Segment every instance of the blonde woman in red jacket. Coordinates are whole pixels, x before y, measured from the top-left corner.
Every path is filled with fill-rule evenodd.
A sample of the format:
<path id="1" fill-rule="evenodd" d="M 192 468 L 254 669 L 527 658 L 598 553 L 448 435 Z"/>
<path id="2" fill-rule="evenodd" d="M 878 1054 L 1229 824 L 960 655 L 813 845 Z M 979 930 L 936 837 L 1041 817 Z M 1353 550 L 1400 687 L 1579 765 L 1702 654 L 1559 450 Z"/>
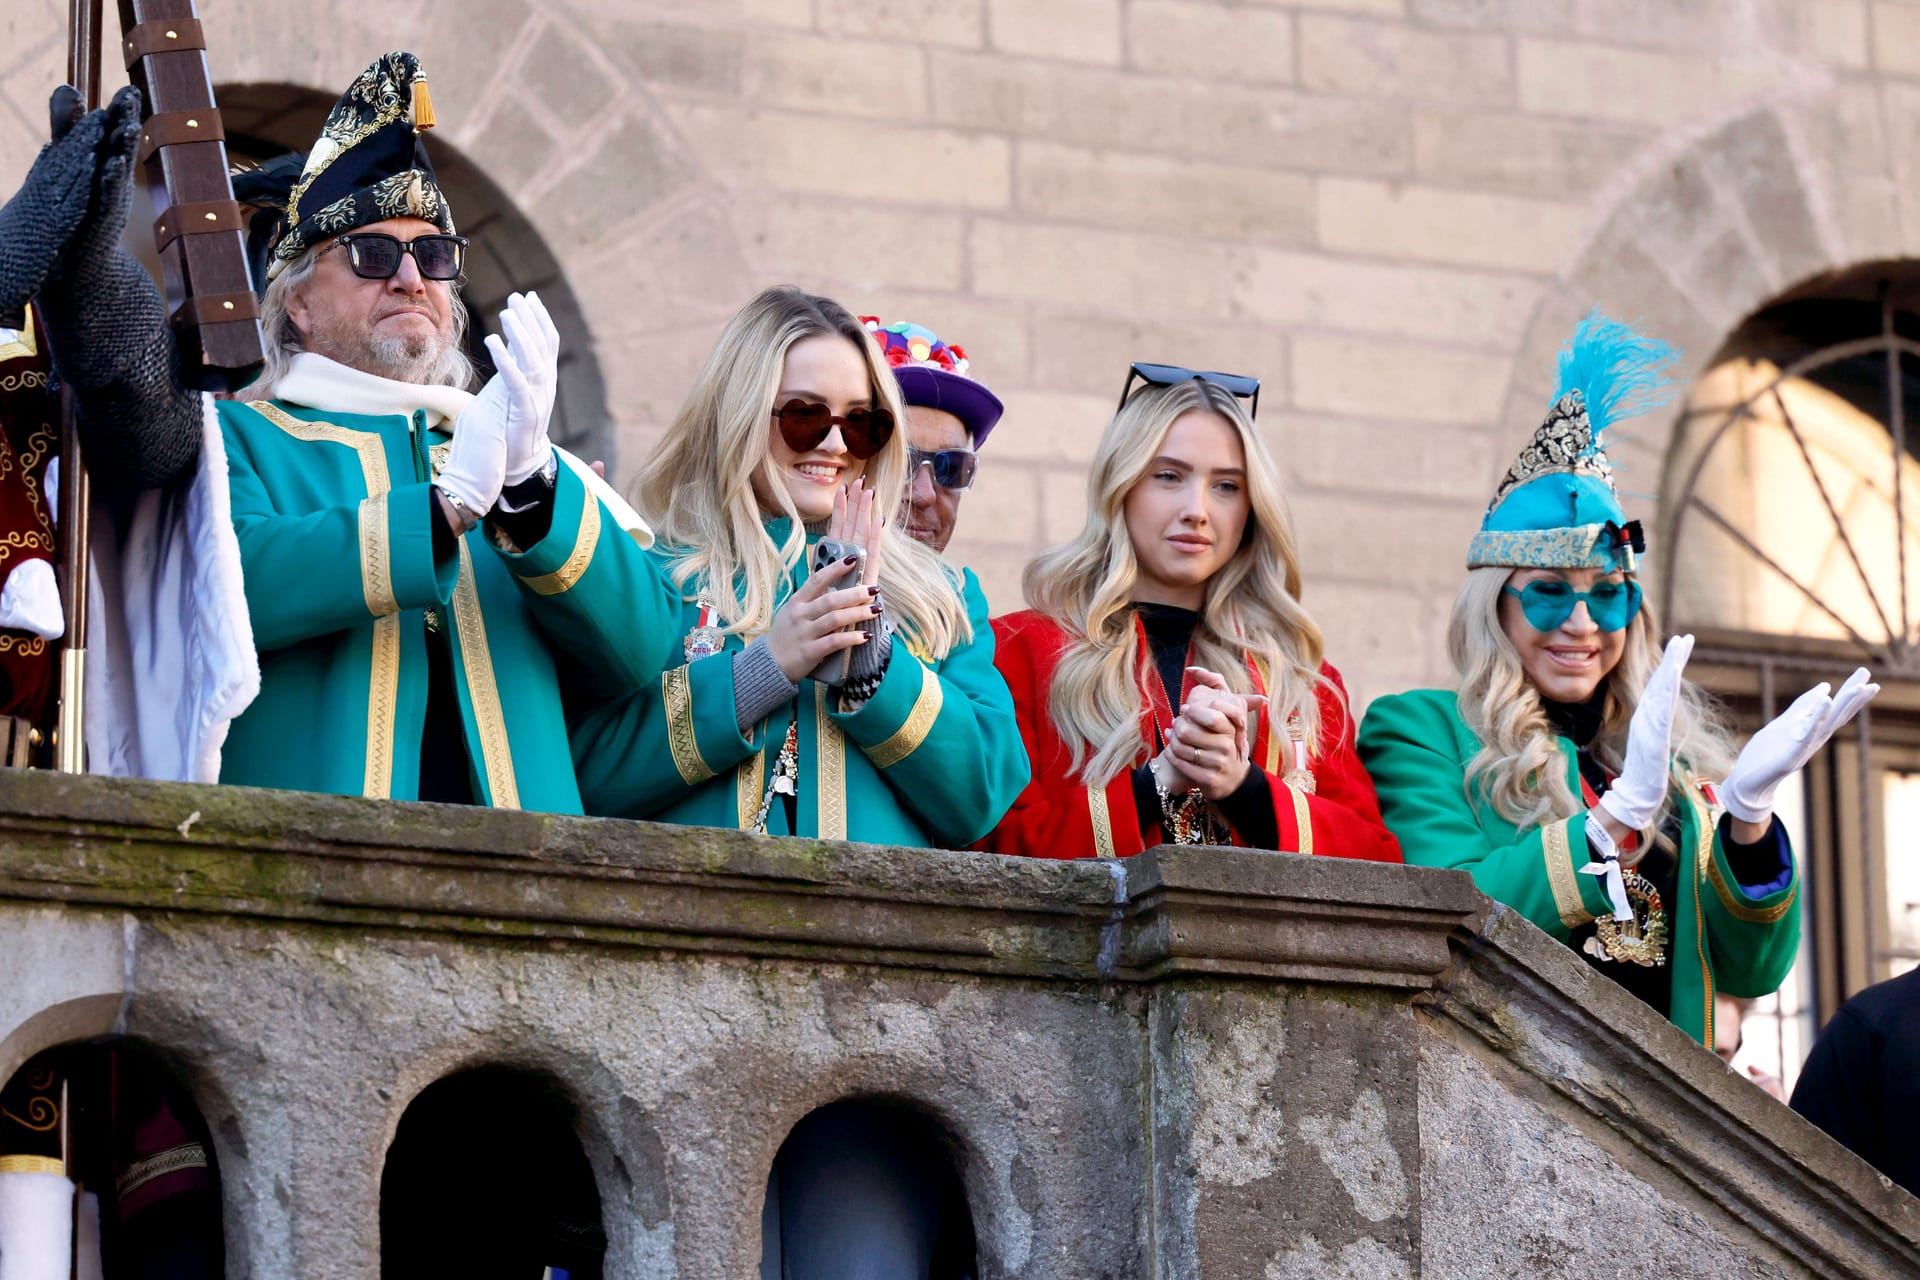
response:
<path id="1" fill-rule="evenodd" d="M 1354 751 L 1354 723 L 1338 673 L 1322 661 L 1320 632 L 1299 602 L 1300 575 L 1275 465 L 1240 400 L 1258 401 L 1256 380 L 1164 366 L 1134 365 L 1147 384 L 1125 396 L 1092 461 L 1087 522 L 1078 537 L 1043 552 L 1026 570 L 1027 611 L 996 619 L 996 663 L 1010 687 L 1032 766 L 1032 781 L 983 846 L 1004 853 L 1063 858 L 1126 857 L 1161 843 L 1223 844 L 1400 862 L 1399 847 L 1382 821 L 1374 790 Z"/>

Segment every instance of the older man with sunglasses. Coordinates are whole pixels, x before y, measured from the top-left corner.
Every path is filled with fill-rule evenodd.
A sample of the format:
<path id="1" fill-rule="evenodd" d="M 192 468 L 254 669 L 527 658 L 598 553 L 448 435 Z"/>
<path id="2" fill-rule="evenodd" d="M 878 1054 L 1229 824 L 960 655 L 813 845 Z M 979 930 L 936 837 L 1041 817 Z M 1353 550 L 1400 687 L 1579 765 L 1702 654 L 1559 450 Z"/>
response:
<path id="1" fill-rule="evenodd" d="M 340 98 L 306 159 L 244 175 L 235 194 L 267 212 L 256 243 L 271 250 L 263 315 L 269 361 L 253 399 L 219 405 L 247 605 L 262 672 L 259 697 L 233 722 L 220 778 L 229 783 L 580 813 L 561 697 L 610 698 L 653 681 L 671 650 L 679 602 L 645 557 L 646 526 L 592 471 L 552 446 L 547 430 L 557 391 L 558 334 L 536 295 L 514 295 L 487 347 L 499 372 L 472 396 L 458 283 L 465 253 L 419 135 L 434 122 L 423 73 L 412 53 L 386 53 Z"/>
<path id="2" fill-rule="evenodd" d="M 881 348 L 899 384 L 906 407 L 912 471 L 902 520 L 908 535 L 943 554 L 954 533 L 960 501 L 974 481 L 979 447 L 1003 414 L 1002 401 L 969 375 L 969 360 L 961 346 L 942 342 L 930 329 L 908 322 L 886 324 L 871 316 L 860 318 Z"/>

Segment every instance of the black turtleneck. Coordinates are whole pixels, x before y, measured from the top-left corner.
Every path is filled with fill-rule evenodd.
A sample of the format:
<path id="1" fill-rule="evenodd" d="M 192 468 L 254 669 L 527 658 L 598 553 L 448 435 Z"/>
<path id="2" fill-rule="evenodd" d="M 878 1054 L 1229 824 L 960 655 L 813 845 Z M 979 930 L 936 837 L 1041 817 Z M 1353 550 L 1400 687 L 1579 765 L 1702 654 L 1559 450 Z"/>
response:
<path id="1" fill-rule="evenodd" d="M 1182 701 L 1193 630 L 1201 618 L 1197 611 L 1156 603 L 1140 603 L 1136 608 L 1148 641 L 1150 655 L 1167 697 L 1167 705 L 1177 713 Z M 1264 772 L 1252 765 L 1240 787 L 1214 805 L 1240 838 L 1251 848 L 1275 849 L 1280 840 Z M 1137 767 L 1131 776 L 1141 835 L 1147 839 L 1161 821 L 1161 806 L 1150 764 Z M 1165 742 L 1154 743 L 1156 755 Z"/>

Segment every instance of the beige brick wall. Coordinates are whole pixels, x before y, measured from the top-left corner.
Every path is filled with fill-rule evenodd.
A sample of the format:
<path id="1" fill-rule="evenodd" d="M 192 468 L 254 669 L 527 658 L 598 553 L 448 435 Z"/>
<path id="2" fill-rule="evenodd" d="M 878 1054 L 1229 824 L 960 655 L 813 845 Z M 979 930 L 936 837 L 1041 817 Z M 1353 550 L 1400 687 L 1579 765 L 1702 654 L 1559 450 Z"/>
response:
<path id="1" fill-rule="evenodd" d="M 412 0 L 332 7 L 324 28 L 292 0 L 202 0 L 218 79 L 336 90 L 376 52 L 400 43 L 426 59 L 447 143 L 487 170 L 548 242 L 583 308 L 615 418 L 618 475 L 633 474 L 726 315 L 759 284 L 791 279 L 859 308 L 919 320 L 964 344 L 1009 405 L 955 543 L 1001 609 L 1017 607 L 1019 571 L 1032 551 L 1078 526 L 1087 460 L 1132 357 L 1187 362 L 1262 376 L 1262 426 L 1284 465 L 1307 558 L 1308 599 L 1359 697 L 1445 677 L 1440 641 L 1464 546 L 1486 493 L 1542 406 L 1554 348 L 1584 309 L 1598 303 L 1683 345 L 1695 372 L 1739 319 L 1795 283 L 1837 266 L 1913 254 L 1920 233 L 1920 5 L 1859 0 L 950 0 L 934 5 L 848 0 Z M 23 173 L 37 146 L 46 90 L 61 70 L 63 2 L 12 0 L 0 15 L 0 176 Z M 1636 423 L 1631 490 L 1657 487 L 1672 422 Z"/>

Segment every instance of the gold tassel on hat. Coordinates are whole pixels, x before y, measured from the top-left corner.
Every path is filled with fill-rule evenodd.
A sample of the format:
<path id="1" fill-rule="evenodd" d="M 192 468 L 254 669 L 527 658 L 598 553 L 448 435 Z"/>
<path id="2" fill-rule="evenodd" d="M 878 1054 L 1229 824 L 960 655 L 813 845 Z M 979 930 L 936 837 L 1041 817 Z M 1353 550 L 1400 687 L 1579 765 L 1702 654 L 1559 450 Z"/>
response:
<path id="1" fill-rule="evenodd" d="M 425 77 L 416 77 L 411 84 L 411 112 L 413 128 L 417 131 L 433 128 L 437 123 Z"/>

